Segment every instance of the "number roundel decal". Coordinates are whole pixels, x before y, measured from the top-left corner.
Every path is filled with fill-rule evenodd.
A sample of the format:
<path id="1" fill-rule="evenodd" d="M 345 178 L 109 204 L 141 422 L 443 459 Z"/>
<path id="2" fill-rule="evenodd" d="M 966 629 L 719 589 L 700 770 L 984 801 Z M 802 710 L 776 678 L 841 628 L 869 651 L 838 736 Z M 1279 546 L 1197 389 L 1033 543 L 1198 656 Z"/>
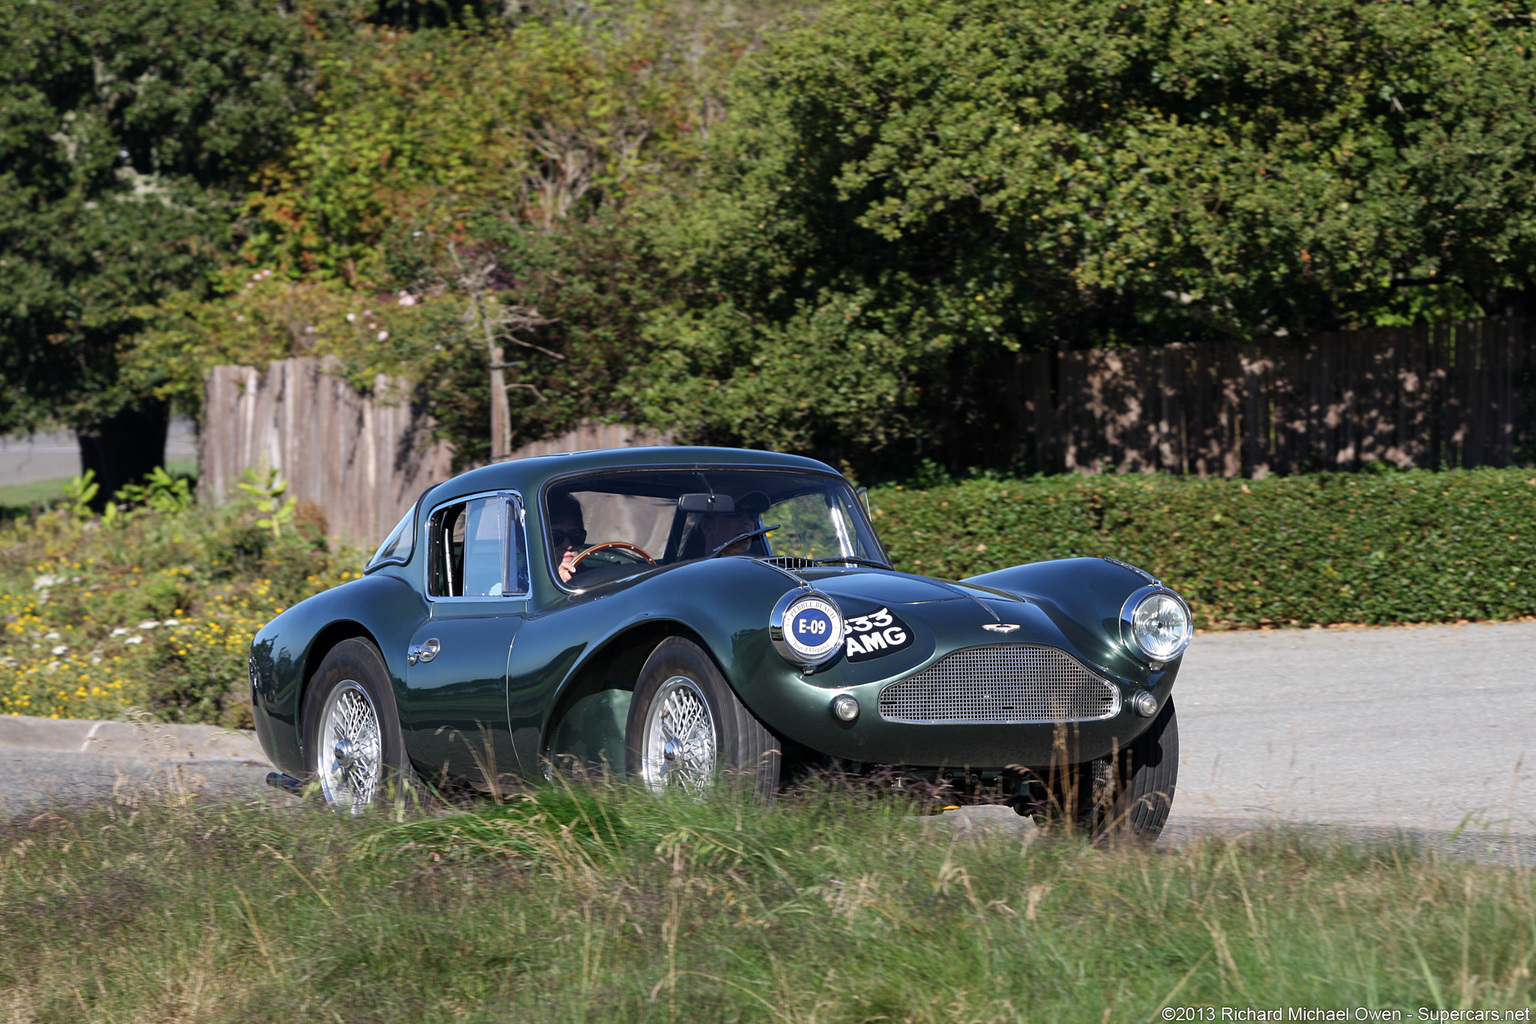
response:
<path id="1" fill-rule="evenodd" d="M 785 643 L 796 656 L 808 663 L 821 662 L 842 646 L 844 628 L 842 616 L 836 606 L 826 599 L 816 595 L 808 595 L 797 600 L 786 609 L 783 618 L 783 638 Z"/>

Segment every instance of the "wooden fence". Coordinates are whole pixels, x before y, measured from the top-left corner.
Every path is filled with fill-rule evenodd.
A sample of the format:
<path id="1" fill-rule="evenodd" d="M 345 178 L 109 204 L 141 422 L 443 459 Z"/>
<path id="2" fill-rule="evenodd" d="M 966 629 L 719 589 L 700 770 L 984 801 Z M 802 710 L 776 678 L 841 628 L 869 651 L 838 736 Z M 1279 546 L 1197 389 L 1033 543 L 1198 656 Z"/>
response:
<path id="1" fill-rule="evenodd" d="M 430 442 L 431 423 L 411 406 L 409 393 L 394 398 L 391 382 L 381 375 L 375 382 L 375 399 L 358 394 L 345 379 L 328 374 L 315 359 L 291 359 L 272 363 L 264 375 L 249 367 L 218 366 L 205 377 L 205 416 L 200 442 L 199 498 L 219 504 L 227 500 L 247 467 L 264 466 L 280 470 L 288 482 L 287 495 L 315 504 L 325 512 L 329 533 L 349 542 L 367 545 L 379 541 L 421 491 L 449 474 L 451 450 L 446 444 Z"/>
<path id="2" fill-rule="evenodd" d="M 1536 456 L 1536 357 L 1518 321 L 1495 318 L 1434 326 L 1353 331 L 1243 345 L 1212 343 L 1023 354 L 1019 362 L 1018 434 L 1025 443 L 1024 460 L 1046 472 L 1165 472 L 1234 477 L 1357 467 L 1380 459 L 1401 467 L 1505 466 Z"/>
<path id="3" fill-rule="evenodd" d="M 1325 469 L 1352 469 L 1379 459 L 1404 467 L 1504 466 L 1536 460 L 1536 356 L 1517 320 L 1489 319 L 1427 327 L 1357 331 L 1242 345 L 1210 343 L 1021 354 L 1016 365 L 1014 435 L 1021 461 L 1045 472 L 1162 472 L 1251 477 Z M 332 534 L 365 545 L 380 539 L 420 491 L 450 474 L 451 448 L 430 441 L 432 422 L 380 376 L 371 400 L 311 359 L 275 362 L 264 375 L 243 367 L 218 367 L 207 376 L 199 478 L 203 500 L 223 502 L 247 466 L 264 464 L 281 470 L 289 481 L 289 494 L 323 508 Z M 604 447 L 672 443 L 671 436 L 589 421 L 563 437 L 525 445 L 512 458 Z"/>
<path id="4" fill-rule="evenodd" d="M 262 465 L 280 470 L 288 481 L 288 495 L 315 504 L 325 512 L 329 532 L 340 539 L 365 546 L 377 543 L 425 488 L 450 476 L 453 450 L 445 443 L 431 441 L 433 424 L 405 393 L 384 376 L 376 377 L 372 398 L 358 394 L 345 380 L 332 375 L 314 358 L 275 361 L 264 374 L 248 367 L 218 366 L 205 377 L 205 414 L 200 440 L 199 499 L 219 504 L 227 500 L 247 467 Z M 528 445 L 513 451 L 512 458 L 600 447 L 671 443 L 671 436 L 587 421 L 565 436 Z"/>

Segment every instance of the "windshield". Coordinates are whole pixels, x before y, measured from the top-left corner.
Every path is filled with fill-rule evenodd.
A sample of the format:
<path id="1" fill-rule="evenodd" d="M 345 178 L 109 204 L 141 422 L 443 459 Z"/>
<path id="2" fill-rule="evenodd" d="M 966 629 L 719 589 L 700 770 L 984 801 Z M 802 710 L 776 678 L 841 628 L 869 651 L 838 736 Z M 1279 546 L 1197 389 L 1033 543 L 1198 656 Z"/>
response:
<path id="1" fill-rule="evenodd" d="M 743 556 L 774 559 L 792 569 L 817 560 L 857 559 L 887 565 L 887 560 L 852 491 L 841 477 L 812 473 L 741 469 L 688 470 L 660 468 L 606 472 L 563 481 L 545 491 L 545 530 L 553 573 L 560 582 L 576 588 L 624 576 L 657 564 L 665 565 L 705 558 Z"/>

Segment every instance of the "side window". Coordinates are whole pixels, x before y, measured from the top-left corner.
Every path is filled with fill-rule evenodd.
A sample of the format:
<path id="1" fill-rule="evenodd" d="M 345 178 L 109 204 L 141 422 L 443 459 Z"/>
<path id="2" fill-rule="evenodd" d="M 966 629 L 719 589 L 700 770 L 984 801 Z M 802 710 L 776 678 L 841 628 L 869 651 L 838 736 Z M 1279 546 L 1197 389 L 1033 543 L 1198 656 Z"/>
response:
<path id="1" fill-rule="evenodd" d="M 521 535 L 520 511 L 516 499 L 508 494 L 475 498 L 438 509 L 433 515 L 430 528 L 431 556 L 428 575 L 429 594 L 434 597 L 501 597 L 526 591 L 526 573 L 518 540 Z"/>

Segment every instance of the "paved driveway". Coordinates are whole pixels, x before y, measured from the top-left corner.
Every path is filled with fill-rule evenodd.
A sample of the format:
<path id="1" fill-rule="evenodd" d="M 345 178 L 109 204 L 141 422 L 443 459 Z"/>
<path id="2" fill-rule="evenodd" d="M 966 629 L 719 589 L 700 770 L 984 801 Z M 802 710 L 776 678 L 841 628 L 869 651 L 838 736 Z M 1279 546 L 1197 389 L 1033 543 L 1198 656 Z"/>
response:
<path id="1" fill-rule="evenodd" d="M 1183 749 L 1177 814 L 1210 818 L 1266 818 L 1434 829 L 1487 826 L 1536 833 L 1536 622 L 1449 626 L 1231 633 L 1196 637 L 1175 689 Z"/>
<path id="2" fill-rule="evenodd" d="M 1197 636 L 1175 689 L 1182 749 L 1179 791 L 1170 820 L 1169 841 L 1214 830 L 1228 832 L 1271 821 L 1343 826 L 1362 835 L 1401 828 L 1472 851 L 1497 848 L 1536 851 L 1536 622 L 1451 626 L 1229 633 Z M 207 734 L 163 728 L 137 742 L 122 734 L 112 745 L 101 729 L 88 743 L 72 732 L 58 742 L 37 736 L 65 736 L 63 723 L 41 725 L 0 718 L 0 754 L 11 771 L 0 787 L 0 813 L 35 807 L 43 801 L 110 793 L 114 785 L 159 777 L 180 764 L 227 788 L 258 792 L 266 770 L 248 739 L 241 748 Z M 1022 821 L 1001 808 L 966 813 L 994 823 Z M 35 737 L 30 748 L 18 738 Z"/>

